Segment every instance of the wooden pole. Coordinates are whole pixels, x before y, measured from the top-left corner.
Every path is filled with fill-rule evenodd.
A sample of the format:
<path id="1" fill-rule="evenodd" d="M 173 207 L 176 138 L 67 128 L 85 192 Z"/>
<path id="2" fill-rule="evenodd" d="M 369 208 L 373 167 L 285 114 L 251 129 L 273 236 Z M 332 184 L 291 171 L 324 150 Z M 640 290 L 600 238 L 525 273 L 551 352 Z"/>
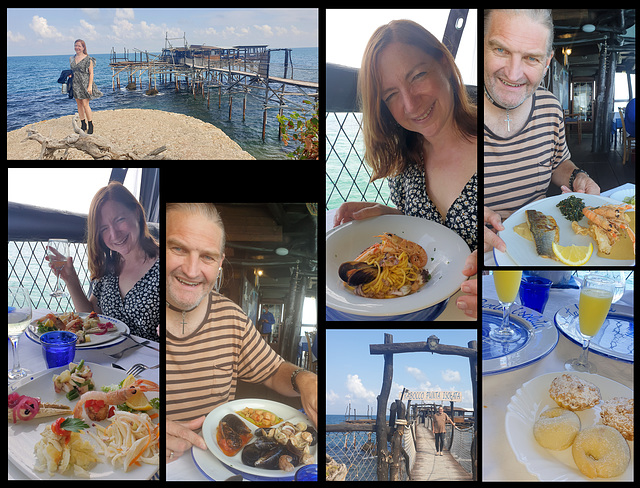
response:
<path id="1" fill-rule="evenodd" d="M 474 411 L 474 431 L 471 449 L 472 465 L 472 479 L 477 482 L 477 422 L 478 418 L 477 407 L 477 354 L 476 357 L 469 357 L 471 382 L 472 382 L 473 405 Z M 471 341 L 467 343 L 469 348 L 477 351 L 477 341 Z"/>
<path id="2" fill-rule="evenodd" d="M 412 343 L 380 344 L 374 344 L 370 345 L 370 354 L 390 354 L 412 352 L 434 352 L 445 355 L 458 355 L 466 357 L 475 358 L 477 354 L 475 350 L 458 346 L 439 344 L 432 350 L 430 348 L 427 342 L 410 342 Z"/>
<path id="3" fill-rule="evenodd" d="M 377 475 L 378 481 L 388 481 L 389 477 L 387 441 L 388 435 L 388 429 L 386 417 L 387 404 L 391 388 L 393 373 L 393 354 L 384 354 L 384 365 L 382 386 L 380 395 L 378 396 L 376 424 L 377 450 Z M 384 338 L 385 345 L 393 343 L 393 335 L 385 333 Z"/>

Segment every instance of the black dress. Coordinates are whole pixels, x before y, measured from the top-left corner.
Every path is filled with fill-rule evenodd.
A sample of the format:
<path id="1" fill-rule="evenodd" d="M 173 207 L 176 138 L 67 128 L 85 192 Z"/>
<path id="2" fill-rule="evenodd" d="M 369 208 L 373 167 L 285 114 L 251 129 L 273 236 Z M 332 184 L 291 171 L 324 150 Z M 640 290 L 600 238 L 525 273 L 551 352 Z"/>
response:
<path id="1" fill-rule="evenodd" d="M 158 342 L 158 336 L 156 330 L 160 322 L 160 304 L 159 291 L 160 273 L 159 258 L 153 265 L 147 272 L 126 294 L 123 299 L 120 293 L 119 284 L 119 277 L 113 274 L 106 275 L 100 279 L 93 282 L 93 295 L 97 298 L 97 302 L 104 315 L 120 320 L 130 327 L 131 334 Z"/>
<path id="2" fill-rule="evenodd" d="M 412 164 L 407 167 L 403 173 L 395 177 L 387 178 L 390 189 L 390 196 L 396 207 L 406 215 L 424 218 L 445 226 L 457 233 L 469 246 L 472 252 L 477 248 L 477 172 L 472 176 L 449 209 L 444 220 L 434 203 L 430 199 L 426 191 L 426 185 L 424 168 L 418 165 Z"/>

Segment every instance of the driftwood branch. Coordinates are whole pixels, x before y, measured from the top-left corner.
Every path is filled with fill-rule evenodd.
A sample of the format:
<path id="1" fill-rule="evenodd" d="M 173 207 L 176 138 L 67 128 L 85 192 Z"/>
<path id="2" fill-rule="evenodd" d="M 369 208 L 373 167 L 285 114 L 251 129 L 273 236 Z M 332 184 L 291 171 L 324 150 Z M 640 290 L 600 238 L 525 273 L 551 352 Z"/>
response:
<path id="1" fill-rule="evenodd" d="M 45 137 L 33 129 L 27 129 L 27 137 L 23 142 L 27 140 L 34 140 L 38 142 L 42 145 L 42 150 L 38 159 L 56 159 L 54 156 L 56 151 L 64 149 L 65 152 L 61 159 L 66 159 L 70 148 L 74 148 L 88 154 L 96 160 L 149 160 L 166 159 L 161 153 L 166 150 L 166 146 L 162 146 L 144 156 L 140 156 L 134 151 L 126 151 L 117 147 L 104 137 L 96 135 L 88 135 L 78 126 L 79 117 L 77 113 L 72 120 L 72 126 L 75 134 L 72 134 L 61 140 L 56 140 Z"/>

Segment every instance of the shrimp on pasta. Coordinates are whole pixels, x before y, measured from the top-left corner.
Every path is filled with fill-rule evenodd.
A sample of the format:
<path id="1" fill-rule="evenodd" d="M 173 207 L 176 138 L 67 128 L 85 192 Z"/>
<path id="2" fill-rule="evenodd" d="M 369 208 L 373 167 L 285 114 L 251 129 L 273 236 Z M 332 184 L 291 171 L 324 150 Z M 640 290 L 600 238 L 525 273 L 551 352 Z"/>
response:
<path id="1" fill-rule="evenodd" d="M 380 237 L 382 241 L 371 246 L 361 253 L 354 261 L 343 263 L 339 269 L 339 275 L 347 287 L 352 290 L 354 294 L 369 298 L 394 298 L 408 295 L 417 292 L 430 278 L 428 270 L 424 269 L 428 261 L 426 251 L 416 243 L 412 242 L 390 233 L 385 233 L 375 237 Z"/>

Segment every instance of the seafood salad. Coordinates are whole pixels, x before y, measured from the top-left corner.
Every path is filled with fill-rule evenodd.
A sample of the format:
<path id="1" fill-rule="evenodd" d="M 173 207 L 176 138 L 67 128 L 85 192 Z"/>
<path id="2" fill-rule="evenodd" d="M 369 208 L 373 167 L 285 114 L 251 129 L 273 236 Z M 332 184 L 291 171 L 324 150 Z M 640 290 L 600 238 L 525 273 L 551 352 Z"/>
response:
<path id="1" fill-rule="evenodd" d="M 345 286 L 359 296 L 378 299 L 402 297 L 416 292 L 431 279 L 429 273 L 425 267 L 428 262 L 427 253 L 420 245 L 391 233 L 384 233 L 375 237 L 381 238 L 382 242 L 374 244 L 366 249 L 352 261 L 345 262 L 339 268 L 338 273 Z"/>

